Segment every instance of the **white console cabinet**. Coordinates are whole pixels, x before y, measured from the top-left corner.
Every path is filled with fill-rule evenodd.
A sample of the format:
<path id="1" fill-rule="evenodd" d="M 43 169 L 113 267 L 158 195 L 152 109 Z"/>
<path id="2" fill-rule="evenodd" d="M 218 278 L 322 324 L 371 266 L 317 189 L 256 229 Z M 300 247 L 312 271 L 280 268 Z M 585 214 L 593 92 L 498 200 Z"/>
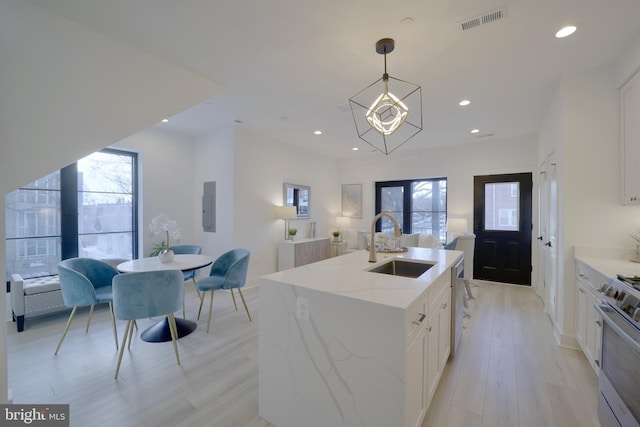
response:
<path id="1" fill-rule="evenodd" d="M 295 241 L 288 240 L 278 243 L 278 271 L 282 271 L 326 259 L 330 257 L 330 251 L 329 238 L 308 238 Z"/>

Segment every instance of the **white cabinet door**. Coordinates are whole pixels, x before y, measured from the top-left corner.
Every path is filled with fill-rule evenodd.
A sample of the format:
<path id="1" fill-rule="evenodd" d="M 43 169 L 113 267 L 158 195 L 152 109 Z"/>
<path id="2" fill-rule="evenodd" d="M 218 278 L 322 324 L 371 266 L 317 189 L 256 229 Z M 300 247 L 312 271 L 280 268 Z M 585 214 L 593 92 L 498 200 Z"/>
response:
<path id="1" fill-rule="evenodd" d="M 577 280 L 577 303 L 576 334 L 576 339 L 582 350 L 586 353 L 586 338 L 587 330 L 586 332 L 587 322 L 587 293 L 584 286 Z"/>
<path id="2" fill-rule="evenodd" d="M 425 357 L 426 355 L 426 379 L 425 383 L 426 387 L 427 407 L 429 406 L 434 394 L 438 383 L 439 375 L 439 343 L 440 315 L 439 310 L 434 310 L 428 317 L 426 329 L 426 343 L 427 347 Z"/>
<path id="3" fill-rule="evenodd" d="M 407 349 L 406 358 L 408 373 L 406 376 L 405 399 L 406 427 L 420 427 L 426 411 L 427 400 L 425 394 L 425 378 L 426 374 L 425 369 L 425 351 L 426 337 L 424 333 L 420 333 L 414 340 Z"/>
<path id="4" fill-rule="evenodd" d="M 451 288 L 448 288 L 442 297 L 438 306 L 439 314 L 439 343 L 438 347 L 439 363 L 439 375 L 443 371 L 449 357 L 451 348 L 451 322 L 448 320 L 451 319 Z"/>
<path id="5" fill-rule="evenodd" d="M 620 90 L 620 109 L 621 121 L 620 125 L 621 139 L 620 159 L 621 173 L 621 200 L 622 204 L 640 204 L 640 169 L 638 166 L 640 163 L 640 72 L 634 75 Z"/>

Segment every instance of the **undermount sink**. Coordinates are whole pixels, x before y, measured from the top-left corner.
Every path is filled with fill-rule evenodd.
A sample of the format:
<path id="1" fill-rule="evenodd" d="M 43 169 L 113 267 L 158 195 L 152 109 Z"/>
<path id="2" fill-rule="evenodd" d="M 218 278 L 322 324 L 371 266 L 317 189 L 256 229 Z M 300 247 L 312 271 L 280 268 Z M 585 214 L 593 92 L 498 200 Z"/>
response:
<path id="1" fill-rule="evenodd" d="M 394 259 L 390 261 L 375 267 L 367 271 L 371 272 L 405 277 L 414 278 L 418 277 L 435 265 L 436 264 L 409 261 L 397 259 Z"/>

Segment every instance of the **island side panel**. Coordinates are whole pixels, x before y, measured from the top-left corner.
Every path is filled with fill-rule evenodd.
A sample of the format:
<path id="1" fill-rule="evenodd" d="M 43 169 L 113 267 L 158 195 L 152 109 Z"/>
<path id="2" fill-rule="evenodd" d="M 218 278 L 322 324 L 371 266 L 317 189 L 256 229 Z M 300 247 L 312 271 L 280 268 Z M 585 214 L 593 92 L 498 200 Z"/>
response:
<path id="1" fill-rule="evenodd" d="M 262 278 L 260 284 L 259 363 L 259 414 L 277 427 L 298 427 L 303 425 L 313 427 L 341 426 L 384 427 L 404 425 L 404 401 L 405 313 L 402 309 L 371 303 Z M 308 317 L 298 311 L 298 299 L 307 302 Z"/>

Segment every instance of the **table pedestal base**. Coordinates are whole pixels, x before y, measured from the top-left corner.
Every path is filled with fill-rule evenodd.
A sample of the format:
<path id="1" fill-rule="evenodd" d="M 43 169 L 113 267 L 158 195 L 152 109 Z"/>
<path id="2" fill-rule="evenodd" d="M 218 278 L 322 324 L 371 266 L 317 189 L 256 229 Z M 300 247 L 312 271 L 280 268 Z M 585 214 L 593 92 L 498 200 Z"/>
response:
<path id="1" fill-rule="evenodd" d="M 150 342 L 166 342 L 172 340 L 167 316 L 165 319 L 146 329 L 140 336 L 143 341 Z M 196 322 L 180 318 L 175 318 L 176 323 L 178 338 L 181 338 L 191 333 L 198 327 Z"/>

